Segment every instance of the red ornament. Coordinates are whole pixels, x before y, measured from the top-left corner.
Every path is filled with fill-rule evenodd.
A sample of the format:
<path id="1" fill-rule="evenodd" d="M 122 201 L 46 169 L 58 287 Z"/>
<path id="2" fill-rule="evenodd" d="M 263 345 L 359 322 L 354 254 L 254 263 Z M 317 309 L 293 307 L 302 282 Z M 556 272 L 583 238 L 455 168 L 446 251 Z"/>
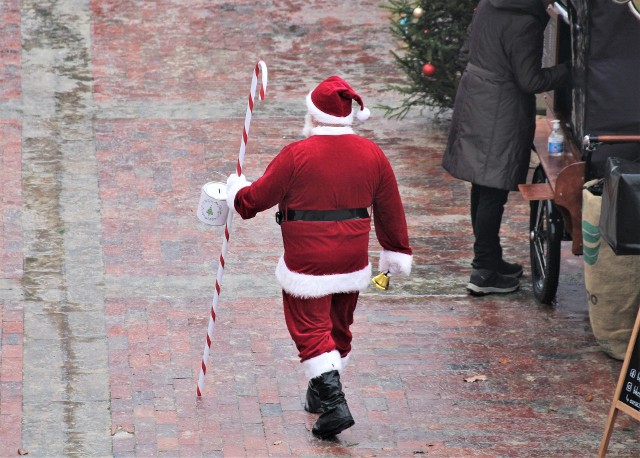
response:
<path id="1" fill-rule="evenodd" d="M 430 77 L 434 75 L 436 71 L 436 70 L 435 66 L 430 63 L 428 63 L 423 66 L 422 71 L 425 76 Z"/>

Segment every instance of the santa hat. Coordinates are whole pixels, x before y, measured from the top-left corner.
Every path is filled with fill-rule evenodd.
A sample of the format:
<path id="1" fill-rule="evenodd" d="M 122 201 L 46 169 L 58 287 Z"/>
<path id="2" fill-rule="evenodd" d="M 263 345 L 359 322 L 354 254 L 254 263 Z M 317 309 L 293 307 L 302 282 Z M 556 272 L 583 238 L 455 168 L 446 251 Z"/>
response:
<path id="1" fill-rule="evenodd" d="M 364 107 L 364 103 L 362 99 L 351 87 L 345 80 L 337 76 L 331 76 L 319 84 L 315 89 L 308 93 L 306 100 L 307 108 L 310 115 L 319 122 L 330 124 L 349 125 L 352 123 L 353 115 L 352 102 L 355 101 L 361 106 L 357 113 L 357 118 L 362 121 L 368 119 L 370 115 L 370 110 Z"/>

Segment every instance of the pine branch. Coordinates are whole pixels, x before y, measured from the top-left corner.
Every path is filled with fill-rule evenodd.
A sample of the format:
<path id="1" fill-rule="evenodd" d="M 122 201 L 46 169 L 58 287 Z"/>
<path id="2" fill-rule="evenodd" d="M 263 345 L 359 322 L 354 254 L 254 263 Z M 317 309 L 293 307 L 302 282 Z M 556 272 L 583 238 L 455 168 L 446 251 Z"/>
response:
<path id="1" fill-rule="evenodd" d="M 399 107 L 382 106 L 387 117 L 402 118 L 412 109 L 417 108 L 422 110 L 427 107 L 433 108 L 438 115 L 452 108 L 460 72 L 458 61 L 458 54 L 461 47 L 476 4 L 475 0 L 419 0 L 415 3 L 404 0 L 389 0 L 380 7 L 390 12 L 390 31 L 393 37 L 398 40 L 400 52 L 390 50 L 396 64 L 406 76 L 406 83 L 389 85 L 388 89 L 406 95 Z M 433 76 L 423 75 L 423 65 L 430 62 L 437 70 Z M 413 13 L 418 6 L 424 11 L 422 15 Z"/>

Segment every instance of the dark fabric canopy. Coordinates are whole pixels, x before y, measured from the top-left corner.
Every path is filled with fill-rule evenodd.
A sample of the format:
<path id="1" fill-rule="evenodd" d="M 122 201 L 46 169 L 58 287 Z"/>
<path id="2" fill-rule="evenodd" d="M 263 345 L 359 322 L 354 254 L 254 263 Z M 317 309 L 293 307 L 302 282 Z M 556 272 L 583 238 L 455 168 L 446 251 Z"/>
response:
<path id="1" fill-rule="evenodd" d="M 609 0 L 594 0 L 590 2 L 588 51 L 586 56 L 584 134 L 640 134 L 640 20 L 634 15 L 626 4 L 619 4 Z M 631 159 L 640 158 L 640 144 L 619 144 L 617 145 L 600 145 L 592 156 L 591 170 L 592 176 L 603 176 L 604 166 L 607 157 L 614 156 Z"/>

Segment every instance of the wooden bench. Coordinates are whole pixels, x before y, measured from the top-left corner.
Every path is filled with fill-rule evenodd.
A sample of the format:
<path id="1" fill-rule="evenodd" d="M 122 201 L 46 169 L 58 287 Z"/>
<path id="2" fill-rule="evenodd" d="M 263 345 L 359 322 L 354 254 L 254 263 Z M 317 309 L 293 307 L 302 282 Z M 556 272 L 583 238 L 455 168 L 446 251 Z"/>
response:
<path id="1" fill-rule="evenodd" d="M 570 235 L 572 240 L 572 253 L 576 255 L 582 254 L 582 218 L 581 214 L 582 198 L 582 188 L 584 183 L 585 163 L 581 159 L 581 152 L 577 145 L 570 140 L 573 136 L 564 128 L 565 122 L 561 123 L 565 139 L 565 153 L 558 157 L 548 155 L 547 139 L 552 129 L 550 120 L 546 118 L 539 118 L 536 123 L 536 132 L 534 142 L 542 166 L 548 179 L 547 183 L 531 184 L 520 184 L 519 189 L 526 200 L 552 200 L 562 216 L 565 229 Z"/>

